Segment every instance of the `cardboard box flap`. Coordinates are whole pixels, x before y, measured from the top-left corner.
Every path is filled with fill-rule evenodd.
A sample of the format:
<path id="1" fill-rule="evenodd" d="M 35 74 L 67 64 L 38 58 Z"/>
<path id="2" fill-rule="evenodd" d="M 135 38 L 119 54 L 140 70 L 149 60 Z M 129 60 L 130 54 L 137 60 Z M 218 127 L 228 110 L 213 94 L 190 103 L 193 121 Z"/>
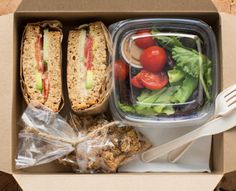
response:
<path id="1" fill-rule="evenodd" d="M 236 170 L 236 128 L 235 128 L 231 130 L 226 132 L 223 134 L 224 138 L 224 173 L 226 173 L 231 172 Z"/>
<path id="2" fill-rule="evenodd" d="M 162 190 L 171 191 L 176 190 L 176 185 L 178 185 L 178 190 L 186 190 L 197 191 L 201 190 L 208 191 L 212 191 L 216 186 L 221 179 L 223 175 L 197 174 L 171 174 L 167 173 L 167 174 L 121 174 L 117 175 L 113 174 L 95 175 L 83 175 L 69 174 L 58 175 L 52 174 L 50 175 L 46 174 L 40 175 L 23 175 L 15 174 L 13 175 L 20 185 L 23 190 L 46 191 L 56 190 L 59 191 L 75 191 L 80 190 L 81 187 L 83 191 L 99 190 L 108 191 L 114 190 L 111 188 L 115 188 L 115 190 L 132 190 L 141 191 L 146 190 L 151 191 Z M 199 184 L 193 184 L 197 182 Z"/>
<path id="3" fill-rule="evenodd" d="M 186 1 L 180 0 L 148 0 L 142 1 L 144 0 L 122 0 L 118 1 L 104 0 L 103 1 L 99 0 L 69 0 L 71 1 L 59 0 L 56 1 L 52 0 L 43 0 L 37 1 L 27 0 L 23 0 L 17 11 L 18 12 L 22 12 L 22 11 L 26 12 L 39 11 L 39 12 L 48 11 L 48 12 L 55 11 L 71 12 L 76 11 L 87 12 L 85 11 L 106 12 L 130 12 L 134 11 L 138 12 L 142 11 L 155 12 L 170 12 L 168 11 L 177 12 L 191 12 L 189 11 L 198 12 L 218 12 L 211 0 L 190 0 Z M 162 8 L 165 7 L 165 9 Z"/>
<path id="4" fill-rule="evenodd" d="M 221 13 L 220 15 L 222 24 L 221 27 L 222 51 L 222 55 L 223 71 L 222 69 L 223 88 L 225 88 L 236 83 L 236 74 L 235 76 L 236 66 L 235 64 L 236 58 L 235 50 L 236 46 L 236 20 L 236 16 L 225 13 Z"/>
<path id="5" fill-rule="evenodd" d="M 13 90 L 12 86 L 13 72 L 13 20 L 13 14 L 8 15 L 0 16 L 0 50 L 1 54 L 0 61 L 0 71 L 2 71 L 0 78 L 0 98 L 1 96 L 0 103 L 0 138 L 1 142 L 0 151 L 1 154 L 0 171 L 11 172 L 12 164 L 12 132 L 8 129 L 12 127 L 12 117 L 11 119 L 12 111 L 12 102 Z"/>
<path id="6" fill-rule="evenodd" d="M 236 20 L 236 16 L 224 13 L 220 13 L 221 18 L 221 22 L 222 24 L 221 28 L 222 52 L 222 62 L 224 67 L 222 67 L 222 82 L 223 88 L 225 88 L 236 83 L 236 72 L 235 74 L 236 68 L 236 56 L 235 52 L 236 44 L 236 24 L 235 26 Z M 236 170 L 236 130 L 235 128 L 230 131 L 224 133 L 223 135 L 224 141 L 223 145 L 224 161 L 224 171 L 225 173 L 230 172 Z"/>

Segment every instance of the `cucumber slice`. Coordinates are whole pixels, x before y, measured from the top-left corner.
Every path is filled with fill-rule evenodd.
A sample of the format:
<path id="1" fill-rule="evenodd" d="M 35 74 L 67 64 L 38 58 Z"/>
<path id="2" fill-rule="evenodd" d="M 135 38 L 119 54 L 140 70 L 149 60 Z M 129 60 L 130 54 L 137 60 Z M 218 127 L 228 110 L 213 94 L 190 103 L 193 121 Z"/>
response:
<path id="1" fill-rule="evenodd" d="M 86 77 L 86 89 L 91 89 L 93 86 L 93 72 L 89 70 L 88 72 L 87 70 Z"/>
<path id="2" fill-rule="evenodd" d="M 37 90 L 42 93 L 43 87 L 42 78 L 42 74 L 37 72 L 35 76 L 36 81 L 35 84 L 36 90 Z"/>
<path id="3" fill-rule="evenodd" d="M 48 35 L 49 29 L 47 28 L 48 29 L 44 29 L 43 34 L 43 60 L 44 64 L 47 64 L 48 56 L 48 46 L 49 48 Z"/>
<path id="4" fill-rule="evenodd" d="M 83 63 L 84 59 L 84 52 L 86 41 L 86 30 L 82 29 L 81 31 L 80 29 L 79 43 L 78 42 L 79 50 L 78 48 L 79 52 L 78 51 L 79 61 L 80 59 Z"/>
<path id="5" fill-rule="evenodd" d="M 169 82 L 172 84 L 177 82 L 181 80 L 185 77 L 185 73 L 183 71 L 175 69 L 171 70 L 168 71 Z"/>

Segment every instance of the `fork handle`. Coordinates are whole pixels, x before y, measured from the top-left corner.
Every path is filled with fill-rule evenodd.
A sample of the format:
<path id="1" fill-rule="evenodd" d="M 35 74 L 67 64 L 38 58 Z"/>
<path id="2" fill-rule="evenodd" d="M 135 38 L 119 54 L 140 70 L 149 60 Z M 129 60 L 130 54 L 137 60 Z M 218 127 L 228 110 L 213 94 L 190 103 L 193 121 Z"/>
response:
<path id="1" fill-rule="evenodd" d="M 191 142 L 190 142 L 186 144 L 185 144 L 178 148 L 169 152 L 168 155 L 168 162 L 175 163 L 189 150 L 192 145 L 193 145 L 194 141 L 193 141 Z"/>
<path id="2" fill-rule="evenodd" d="M 214 135 L 223 132 L 232 128 L 236 125 L 236 118 L 235 116 L 236 112 L 232 112 L 227 115 L 226 116 L 217 118 L 203 125 L 197 129 L 194 130 L 186 134 L 160 146 L 154 147 L 141 154 L 141 159 L 145 162 L 150 162 L 182 146 L 197 139 L 205 136 Z"/>

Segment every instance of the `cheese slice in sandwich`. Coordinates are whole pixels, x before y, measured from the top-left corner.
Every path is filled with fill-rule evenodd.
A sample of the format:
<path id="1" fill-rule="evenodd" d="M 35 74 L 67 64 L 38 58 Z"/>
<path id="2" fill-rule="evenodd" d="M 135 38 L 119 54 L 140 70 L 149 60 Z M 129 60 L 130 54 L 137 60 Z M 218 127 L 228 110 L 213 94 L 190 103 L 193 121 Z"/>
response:
<path id="1" fill-rule="evenodd" d="M 45 22 L 30 24 L 26 26 L 22 39 L 21 58 L 21 85 L 23 94 L 27 104 L 32 101 L 37 102 L 46 106 L 57 113 L 62 107 L 63 103 L 62 93 L 61 70 L 61 45 L 62 35 L 60 27 L 60 23 L 51 21 L 49 23 Z"/>
<path id="2" fill-rule="evenodd" d="M 103 30 L 104 25 L 100 22 L 95 22 L 88 25 L 83 25 L 76 29 L 69 31 L 68 43 L 67 78 L 67 84 L 69 97 L 71 104 L 72 109 L 75 111 L 85 111 L 90 108 L 96 108 L 96 106 L 102 103 L 106 98 L 107 85 L 108 75 L 108 58 L 107 43 L 104 28 Z"/>

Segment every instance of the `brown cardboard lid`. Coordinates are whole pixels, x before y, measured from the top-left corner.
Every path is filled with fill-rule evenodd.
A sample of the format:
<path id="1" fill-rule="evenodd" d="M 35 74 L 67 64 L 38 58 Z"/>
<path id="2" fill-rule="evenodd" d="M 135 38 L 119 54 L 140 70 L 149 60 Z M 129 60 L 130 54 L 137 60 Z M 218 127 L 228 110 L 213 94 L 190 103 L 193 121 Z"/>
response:
<path id="1" fill-rule="evenodd" d="M 12 149 L 12 133 L 11 129 L 12 123 L 12 110 L 13 90 L 12 86 L 13 78 L 13 50 L 12 52 L 13 46 L 13 14 L 9 14 L 11 15 L 0 16 L 0 25 L 3 27 L 0 27 L 0 54 L 1 52 L 0 61 L 0 71 L 2 71 L 0 77 L 0 134 L 0 171 L 11 172 L 12 164 L 12 156 L 13 158 Z"/>
<path id="2" fill-rule="evenodd" d="M 130 12 L 134 11 L 163 12 L 191 12 L 189 11 L 196 12 L 218 12 L 211 0 L 151 0 L 119 0 L 115 1 L 107 0 L 72 0 L 68 1 L 64 0 L 56 0 L 58 1 L 50 0 L 43 0 L 37 1 L 27 0 L 23 0 L 17 11 L 18 12 L 26 12 L 37 11 L 41 12 L 48 11 L 61 11 L 65 12 L 66 11 L 71 12 L 76 11 L 80 11 L 84 12 L 88 11 L 103 12 Z M 165 9 L 162 8 L 165 7 Z"/>
<path id="3" fill-rule="evenodd" d="M 221 179 L 223 175 L 217 174 L 211 175 L 206 173 L 202 173 L 196 174 L 192 173 L 190 174 L 184 173 L 180 174 L 162 173 L 154 173 L 150 174 L 139 173 L 137 174 L 105 174 L 101 175 L 95 174 L 91 175 L 61 174 L 52 174 L 24 175 L 14 174 L 15 179 L 19 182 L 21 187 L 23 190 L 46 191 L 50 191 L 54 190 L 61 191 L 75 191 L 79 190 L 88 191 L 94 190 L 109 191 L 121 191 L 119 190 L 127 191 L 129 190 L 142 191 L 146 190 L 151 191 L 161 190 L 170 191 L 176 190 L 187 191 L 200 191 L 198 190 L 210 191 L 214 190 L 217 184 Z"/>

